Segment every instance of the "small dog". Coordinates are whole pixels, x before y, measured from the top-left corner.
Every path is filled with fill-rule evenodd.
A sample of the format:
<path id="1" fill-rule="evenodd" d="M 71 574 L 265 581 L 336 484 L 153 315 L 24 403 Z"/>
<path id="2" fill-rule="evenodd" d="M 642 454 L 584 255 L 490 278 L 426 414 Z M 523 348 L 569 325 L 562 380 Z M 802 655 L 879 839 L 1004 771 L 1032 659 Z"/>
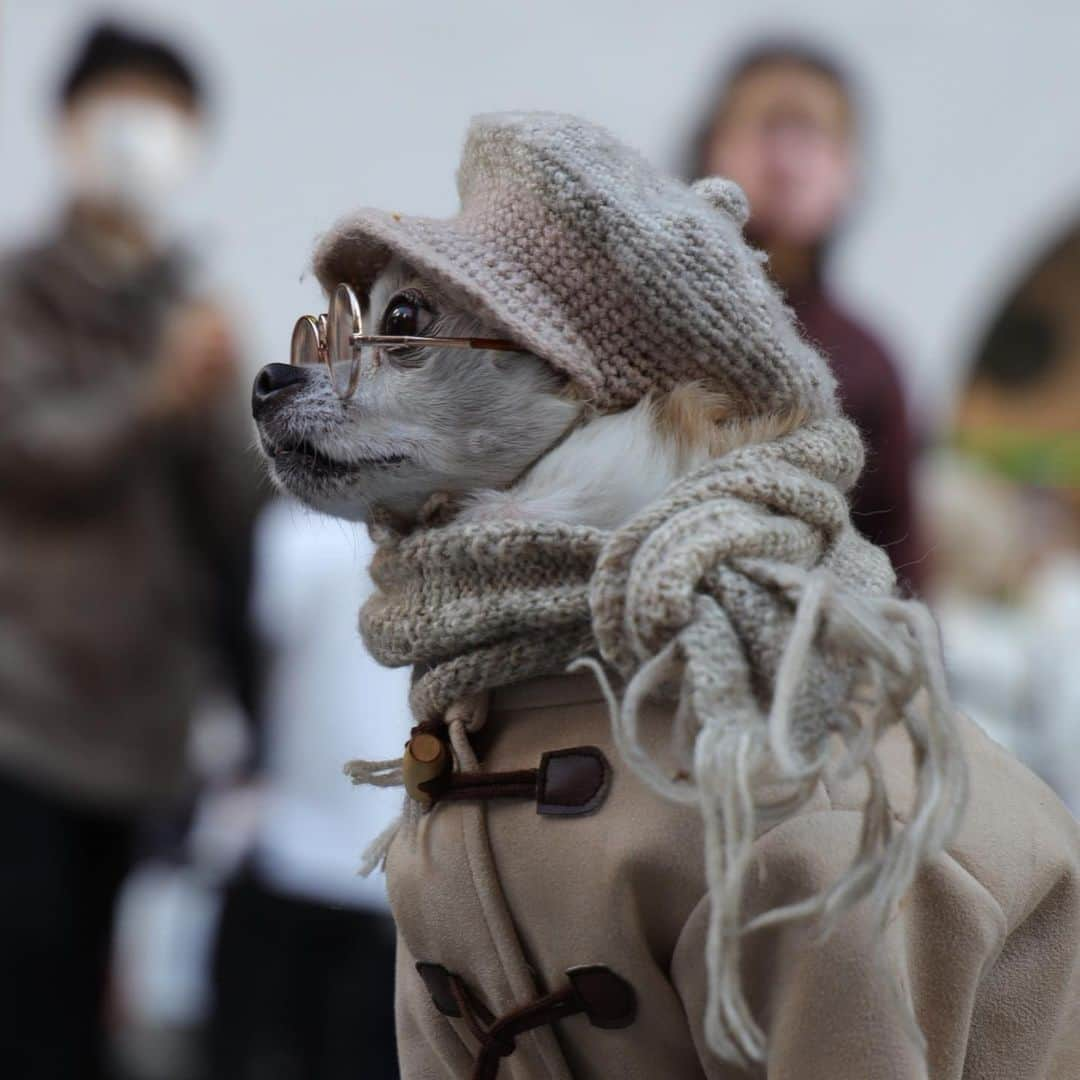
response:
<path id="1" fill-rule="evenodd" d="M 597 414 L 585 408 L 568 382 L 533 354 L 429 348 L 400 351 L 385 349 L 375 370 L 363 370 L 355 395 L 344 403 L 336 396 L 325 368 L 269 365 L 256 378 L 252 403 L 261 447 L 276 485 L 318 510 L 350 520 L 368 521 L 377 506 L 405 523 L 414 519 L 435 493 L 453 497 L 458 521 L 540 520 L 616 529 L 660 495 L 673 481 L 737 446 L 774 438 L 800 425 L 801 415 L 734 421 L 723 395 L 690 385 L 616 413 Z M 496 336 L 496 332 L 395 259 L 378 275 L 365 304 L 364 323 L 382 333 L 468 337 Z"/>

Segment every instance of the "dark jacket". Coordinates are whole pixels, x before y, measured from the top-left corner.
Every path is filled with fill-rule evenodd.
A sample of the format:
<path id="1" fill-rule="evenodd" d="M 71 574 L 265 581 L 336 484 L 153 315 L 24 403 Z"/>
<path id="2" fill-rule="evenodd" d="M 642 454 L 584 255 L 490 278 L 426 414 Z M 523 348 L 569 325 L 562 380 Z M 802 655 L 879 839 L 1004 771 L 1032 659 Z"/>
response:
<path id="1" fill-rule="evenodd" d="M 183 786 L 187 733 L 194 703 L 212 679 L 243 685 L 244 632 L 231 612 L 242 611 L 253 491 L 242 449 L 250 436 L 224 404 L 214 412 L 167 426 L 150 421 L 141 402 L 154 364 L 164 319 L 185 299 L 184 276 L 176 259 L 164 259 L 127 275 L 102 262 L 72 221 L 54 239 L 11 255 L 0 266 L 0 770 L 87 802 L 124 806 L 165 799 Z"/>
<path id="2" fill-rule="evenodd" d="M 914 501 L 912 477 L 915 450 L 905 396 L 894 361 L 878 339 L 835 301 L 818 279 L 786 295 L 804 333 L 828 357 L 838 383 L 843 409 L 859 428 L 867 445 L 867 463 L 852 497 L 852 522 L 865 536 L 888 552 L 901 583 L 907 590 L 918 592 L 925 578 L 926 547 L 921 538 Z"/>

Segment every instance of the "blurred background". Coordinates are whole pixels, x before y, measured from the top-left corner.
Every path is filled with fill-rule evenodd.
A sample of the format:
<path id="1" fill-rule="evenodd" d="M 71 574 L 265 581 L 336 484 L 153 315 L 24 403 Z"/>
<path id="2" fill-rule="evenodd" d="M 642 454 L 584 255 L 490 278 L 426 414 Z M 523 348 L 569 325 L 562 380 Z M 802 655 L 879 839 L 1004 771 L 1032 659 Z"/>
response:
<path id="1" fill-rule="evenodd" d="M 433 3 L 286 2 L 6 0 L 0 9 L 0 249 L 8 253 L 0 294 L 0 563 L 0 800 L 24 852 L 0 881 L 46 913 L 35 923 L 11 904 L 0 916 L 41 977 L 0 988 L 0 1009 L 22 1018 L 12 1053 L 26 1076 L 151 1078 L 393 1076 L 386 1036 L 392 940 L 380 884 L 354 877 L 361 850 L 395 812 L 395 795 L 351 791 L 340 770 L 346 757 L 396 755 L 408 727 L 402 673 L 379 672 L 363 655 L 353 627 L 366 588 L 367 537 L 274 499 L 261 480 L 244 412 L 250 378 L 263 363 L 284 360 L 296 315 L 322 307 L 307 265 L 315 237 L 348 209 L 363 204 L 439 216 L 455 211 L 454 170 L 468 117 L 481 110 L 545 108 L 579 113 L 610 128 L 661 166 L 688 178 L 725 171 L 751 195 L 751 228 L 808 334 L 834 358 L 846 404 L 869 438 L 871 465 L 856 500 L 856 524 L 889 547 L 906 590 L 924 595 L 939 614 L 956 698 L 1080 811 L 1080 313 L 1080 142 L 1073 116 L 1080 91 L 1075 3 L 915 0 L 901 7 L 828 0 L 813 5 L 685 0 L 654 9 L 605 0 Z M 106 1017 L 101 1066 L 41 1057 L 58 1032 L 34 1033 L 33 996 L 55 993 L 54 971 L 91 937 L 74 1014 Z M 177 715 L 168 747 L 80 768 L 91 745 L 70 718 L 111 695 Z M 65 670 L 66 701 L 45 700 L 30 675 L 76 653 L 86 665 L 109 610 L 131 653 L 107 690 Z M 200 601 L 180 630 L 140 629 L 139 611 L 161 612 L 162 573 L 189 601 L 196 576 Z M 93 894 L 99 926 L 55 928 L 44 895 L 79 900 Z M 94 495 L 136 458 L 147 466 L 106 512 Z M 141 180 L 113 169 L 122 139 L 140 140 Z M 183 686 L 160 686 L 162 666 L 199 669 Z M 176 550 L 167 567 L 130 553 L 161 549 Z M 216 389 L 211 403 L 192 390 L 193 372 Z M 90 386 L 106 402 L 87 419 Z M 81 455 L 90 446 L 99 457 L 91 476 Z M 103 18 L 113 25 L 104 38 L 87 38 Z M 96 372 L 116 376 L 107 400 Z M 85 364 L 69 357 L 93 339 Z M 154 782 L 145 792 L 123 770 Z"/>

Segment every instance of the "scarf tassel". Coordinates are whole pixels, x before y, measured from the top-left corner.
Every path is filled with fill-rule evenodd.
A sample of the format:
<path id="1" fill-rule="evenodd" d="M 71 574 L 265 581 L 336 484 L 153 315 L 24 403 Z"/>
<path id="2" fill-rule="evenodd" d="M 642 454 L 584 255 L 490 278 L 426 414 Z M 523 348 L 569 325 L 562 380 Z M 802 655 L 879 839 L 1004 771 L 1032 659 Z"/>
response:
<path id="1" fill-rule="evenodd" d="M 923 604 L 886 597 L 866 597 L 844 590 L 830 571 L 771 565 L 768 577 L 796 601 L 795 612 L 776 671 L 770 708 L 764 717 L 751 691 L 748 666 L 725 673 L 736 696 L 711 709 L 705 683 L 719 656 L 744 655 L 723 608 L 709 596 L 699 596 L 694 621 L 638 667 L 625 686 L 620 702 L 602 664 L 594 658 L 579 659 L 569 670 L 589 669 L 596 676 L 610 711 L 616 743 L 628 764 L 662 797 L 681 804 L 699 803 L 705 824 L 705 864 L 711 904 L 707 933 L 708 998 L 705 1033 L 712 1049 L 724 1059 L 744 1066 L 765 1060 L 766 1038 L 751 1012 L 740 981 L 741 944 L 746 933 L 818 916 L 825 937 L 857 902 L 867 899 L 877 924 L 883 928 L 924 862 L 942 849 L 955 829 L 964 797 L 964 768 L 954 726 L 936 625 Z M 869 787 L 858 851 L 843 876 L 816 896 L 763 913 L 744 924 L 739 910 L 761 826 L 786 820 L 804 804 L 819 781 L 829 774 L 847 775 L 864 769 Z M 827 758 L 826 738 L 811 758 L 796 740 L 799 695 L 815 655 L 840 657 L 865 676 L 866 684 L 836 727 L 847 752 L 838 766 Z M 692 773 L 673 778 L 642 743 L 642 706 L 680 673 L 683 677 L 676 710 L 675 751 L 693 744 Z M 916 764 L 916 798 L 909 822 L 898 831 L 874 745 L 887 726 L 902 722 L 912 739 Z M 754 794 L 755 781 L 766 767 L 794 792 L 777 803 L 759 803 Z M 909 1000 L 896 983 L 895 988 L 911 1038 L 924 1044 Z M 705 626 L 712 640 L 706 653 L 698 637 Z"/>

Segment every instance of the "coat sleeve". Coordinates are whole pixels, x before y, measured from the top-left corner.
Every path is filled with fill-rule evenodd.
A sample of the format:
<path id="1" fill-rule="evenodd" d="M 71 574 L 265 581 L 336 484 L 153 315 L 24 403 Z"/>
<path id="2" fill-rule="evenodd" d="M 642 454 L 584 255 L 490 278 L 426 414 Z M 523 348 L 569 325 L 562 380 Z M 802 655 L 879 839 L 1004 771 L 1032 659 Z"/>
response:
<path id="1" fill-rule="evenodd" d="M 682 1000 L 705 1074 L 712 1080 L 764 1075 L 769 1080 L 958 1080 L 963 1076 L 967 1037 L 980 976 L 1005 939 L 1005 918 L 990 893 L 949 856 L 941 856 L 926 867 L 883 933 L 862 904 L 846 915 L 830 936 L 822 938 L 810 924 L 794 923 L 748 935 L 744 947 L 742 974 L 750 1006 L 769 1043 L 764 1072 L 742 1072 L 723 1065 L 707 1047 L 703 1030 L 708 986 L 704 959 L 709 899 L 702 900 L 685 925 L 674 953 L 671 976 Z M 852 811 L 826 810 L 801 816 L 770 831 L 757 842 L 757 868 L 751 870 L 743 909 L 747 916 L 808 897 L 832 882 L 850 862 L 857 847 L 862 816 Z M 911 1000 L 927 1044 L 926 1061 L 904 1022 L 902 998 Z"/>

